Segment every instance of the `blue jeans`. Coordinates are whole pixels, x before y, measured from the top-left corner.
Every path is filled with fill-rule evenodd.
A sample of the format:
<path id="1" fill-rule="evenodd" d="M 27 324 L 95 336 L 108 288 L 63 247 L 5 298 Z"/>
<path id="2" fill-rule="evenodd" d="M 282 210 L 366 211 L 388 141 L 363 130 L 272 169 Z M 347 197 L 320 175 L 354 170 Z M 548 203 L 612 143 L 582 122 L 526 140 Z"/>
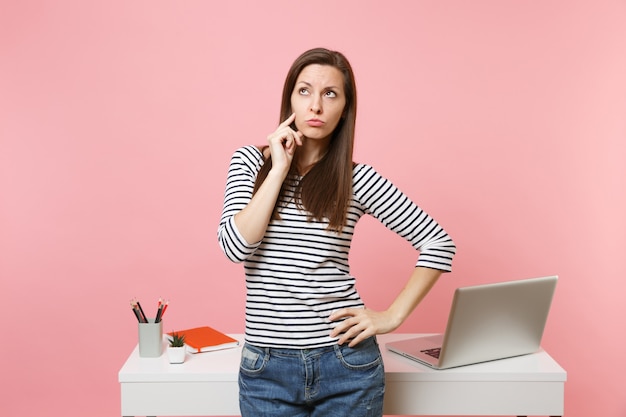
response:
<path id="1" fill-rule="evenodd" d="M 246 343 L 243 348 L 239 376 L 239 397 L 241 417 L 382 417 L 385 377 L 382 359 L 375 337 L 371 337 L 353 348 L 338 345 L 312 349 L 292 349 L 260 348 Z"/>

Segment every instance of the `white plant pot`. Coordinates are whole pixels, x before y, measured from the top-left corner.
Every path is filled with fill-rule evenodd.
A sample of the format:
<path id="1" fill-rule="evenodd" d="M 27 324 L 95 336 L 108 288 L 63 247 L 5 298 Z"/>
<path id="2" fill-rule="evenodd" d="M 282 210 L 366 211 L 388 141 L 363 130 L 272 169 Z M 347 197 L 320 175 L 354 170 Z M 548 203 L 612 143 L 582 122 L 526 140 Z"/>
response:
<path id="1" fill-rule="evenodd" d="M 168 346 L 167 349 L 167 353 L 169 361 L 172 364 L 179 364 L 184 362 L 186 354 L 186 348 L 184 347 L 172 347 Z"/>

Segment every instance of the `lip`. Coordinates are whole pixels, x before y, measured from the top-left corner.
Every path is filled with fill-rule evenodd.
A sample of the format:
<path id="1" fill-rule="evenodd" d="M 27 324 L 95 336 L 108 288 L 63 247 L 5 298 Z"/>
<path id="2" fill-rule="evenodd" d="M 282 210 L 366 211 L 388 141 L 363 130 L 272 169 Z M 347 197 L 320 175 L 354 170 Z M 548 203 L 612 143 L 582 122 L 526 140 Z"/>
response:
<path id="1" fill-rule="evenodd" d="M 310 119 L 306 120 L 307 125 L 308 125 L 312 127 L 319 127 L 325 124 L 325 122 L 321 120 L 314 118 L 312 119 Z"/>

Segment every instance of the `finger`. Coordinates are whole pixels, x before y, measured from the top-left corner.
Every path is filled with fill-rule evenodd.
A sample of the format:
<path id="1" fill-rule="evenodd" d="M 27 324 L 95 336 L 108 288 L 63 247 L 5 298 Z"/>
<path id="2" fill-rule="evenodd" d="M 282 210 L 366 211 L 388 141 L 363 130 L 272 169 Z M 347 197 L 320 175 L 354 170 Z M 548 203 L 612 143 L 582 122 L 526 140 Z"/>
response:
<path id="1" fill-rule="evenodd" d="M 290 146 L 288 142 L 295 141 L 294 134 L 293 130 L 288 127 L 282 127 L 268 136 L 268 142 L 271 144 L 280 145 L 284 147 Z"/>
<path id="2" fill-rule="evenodd" d="M 331 337 L 336 337 L 340 335 L 345 334 L 352 326 L 348 323 L 345 321 L 339 324 L 332 329 L 330 333 Z"/>
<path id="3" fill-rule="evenodd" d="M 348 345 L 350 347 L 354 347 L 372 335 L 365 331 L 361 331 L 356 337 L 351 340 L 350 341 Z"/>
<path id="4" fill-rule="evenodd" d="M 328 319 L 330 322 L 334 322 L 342 320 L 341 322 L 337 323 L 331 332 L 331 337 L 336 337 L 341 334 L 349 330 L 356 323 L 350 318 L 355 317 L 355 312 L 350 308 L 344 308 L 332 312 Z"/>
<path id="5" fill-rule="evenodd" d="M 298 146 L 302 146 L 303 144 L 303 140 L 304 134 L 299 131 L 296 131 L 295 134 L 296 134 L 295 139 L 296 137 L 296 142 Z"/>
<path id="6" fill-rule="evenodd" d="M 301 140 L 296 132 L 295 132 L 291 129 L 289 129 L 285 134 L 283 140 L 283 145 L 288 152 L 293 153 L 295 150 L 296 146 L 302 145 L 301 144 Z"/>
<path id="7" fill-rule="evenodd" d="M 295 113 L 292 113 L 288 118 L 279 125 L 279 128 L 289 126 L 295 119 Z"/>
<path id="8" fill-rule="evenodd" d="M 368 333 L 367 334 L 367 329 L 357 324 L 348 329 L 340 338 L 337 343 L 341 345 L 345 343 L 349 343 L 349 346 L 352 347 L 356 345 L 366 338 Z"/>
<path id="9" fill-rule="evenodd" d="M 346 317 L 353 316 L 354 316 L 354 313 L 352 313 L 352 309 L 348 308 L 342 308 L 342 309 L 334 311 L 333 311 L 329 317 L 330 322 L 331 321 L 335 321 Z"/>
<path id="10" fill-rule="evenodd" d="M 340 336 L 343 341 L 351 339 L 363 330 L 363 326 L 358 318 L 354 317 L 349 317 L 339 323 L 333 328 L 331 332 L 331 336 L 334 337 Z"/>

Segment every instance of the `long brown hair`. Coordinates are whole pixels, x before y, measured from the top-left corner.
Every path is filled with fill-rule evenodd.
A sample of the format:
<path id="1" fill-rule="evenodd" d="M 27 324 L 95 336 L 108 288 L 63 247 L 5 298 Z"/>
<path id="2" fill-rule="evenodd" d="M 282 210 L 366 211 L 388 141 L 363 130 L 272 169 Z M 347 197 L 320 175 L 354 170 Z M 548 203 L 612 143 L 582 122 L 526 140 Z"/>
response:
<path id="1" fill-rule="evenodd" d="M 297 204 L 310 213 L 309 218 L 321 221 L 325 219 L 329 221 L 329 229 L 340 232 L 347 221 L 347 212 L 352 195 L 353 151 L 357 103 L 355 79 L 350 63 L 342 53 L 322 48 L 315 48 L 305 52 L 294 61 L 286 77 L 283 89 L 279 123 L 288 118 L 293 112 L 291 106 L 291 95 L 300 72 L 306 67 L 313 64 L 326 65 L 336 68 L 343 74 L 346 102 L 342 118 L 333 133 L 327 154 L 297 183 L 292 180 L 298 175 L 294 164 L 292 164 L 287 180 L 283 183 L 277 203 L 284 200 L 287 184 L 293 188 Z M 255 184 L 254 192 L 256 192 L 267 176 L 271 168 L 271 156 L 269 156 L 259 171 Z M 275 206 L 272 218 L 278 220 L 277 206 Z"/>

